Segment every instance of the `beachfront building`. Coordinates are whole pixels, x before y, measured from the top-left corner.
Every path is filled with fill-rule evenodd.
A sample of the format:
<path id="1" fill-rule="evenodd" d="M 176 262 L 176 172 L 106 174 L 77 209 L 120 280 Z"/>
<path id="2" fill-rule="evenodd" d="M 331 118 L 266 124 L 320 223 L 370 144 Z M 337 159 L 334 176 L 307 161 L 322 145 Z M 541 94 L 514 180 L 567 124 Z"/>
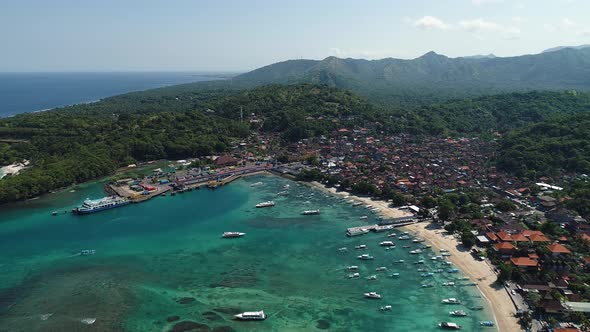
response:
<path id="1" fill-rule="evenodd" d="M 527 272 L 535 271 L 538 270 L 539 264 L 539 262 L 535 259 L 533 259 L 529 257 L 514 257 L 510 259 L 510 260 L 513 265 L 518 268 L 522 271 Z"/>

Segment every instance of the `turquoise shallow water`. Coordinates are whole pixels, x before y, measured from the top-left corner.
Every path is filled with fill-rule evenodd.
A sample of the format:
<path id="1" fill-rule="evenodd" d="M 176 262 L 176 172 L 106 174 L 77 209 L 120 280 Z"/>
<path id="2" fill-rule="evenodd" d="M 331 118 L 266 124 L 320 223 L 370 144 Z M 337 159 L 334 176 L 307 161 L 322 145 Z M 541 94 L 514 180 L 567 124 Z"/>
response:
<path id="1" fill-rule="evenodd" d="M 422 278 L 417 268 L 431 270 L 451 267 L 429 260 L 435 254 L 428 249 L 420 255 L 410 255 L 408 251 L 423 245 L 395 239 L 398 248 L 386 250 L 377 244 L 387 238 L 384 233 L 348 238 L 343 235 L 346 228 L 366 224 L 358 218 L 369 213 L 363 207 L 355 207 L 315 189 L 275 176 L 258 176 L 240 180 L 214 191 L 203 189 L 175 196 L 159 197 L 148 202 L 80 217 L 64 213 L 52 218 L 51 210 L 67 211 L 85 197 L 101 197 L 101 183 L 89 184 L 72 193 L 66 192 L 16 205 L 0 211 L 0 331 L 168 331 L 180 321 L 190 321 L 221 331 L 438 331 L 436 324 L 441 321 L 455 321 L 466 331 L 480 331 L 479 321 L 492 319 L 488 311 L 469 311 L 468 307 L 486 305 L 474 286 L 442 287 L 444 281 L 466 282 L 457 280 L 461 273 L 436 273 L 434 277 Z M 235 312 L 263 309 L 270 317 L 264 322 L 238 322 L 230 319 Z M 365 244 L 376 260 L 363 262 L 355 258 L 362 253 L 354 248 L 358 244 Z M 362 279 L 348 280 L 347 265 L 359 265 Z M 223 231 L 239 231 L 248 234 L 238 239 L 221 239 Z M 442 305 L 440 300 L 448 297 L 460 298 L 465 304 L 456 306 Z M 256 209 L 254 204 L 272 199 L 278 204 L 274 208 Z M 384 299 L 370 301 L 362 296 L 367 291 L 378 291 Z M 459 309 L 466 310 L 470 317 L 450 318 L 447 312 Z M 320 216 L 301 216 L 305 209 L 322 209 Z M 94 256 L 75 256 L 81 249 L 96 249 Z M 290 185 L 290 196 L 276 196 L 286 185 Z M 97 318 L 92 326 L 81 323 L 82 318 Z M 392 312 L 381 312 L 378 307 L 392 304 Z M 434 288 L 420 288 L 423 282 L 434 283 Z M 374 272 L 378 266 L 387 266 L 388 272 Z M 181 320 L 166 322 L 169 316 L 179 316 Z M 370 282 L 364 278 L 374 274 L 379 278 Z M 394 272 L 400 272 L 400 278 L 387 277 Z M 413 264 L 420 259 L 426 260 L 424 265 Z M 262 186 L 250 186 L 259 181 L 265 182 Z M 337 251 L 341 247 L 349 247 L 347 252 Z"/>

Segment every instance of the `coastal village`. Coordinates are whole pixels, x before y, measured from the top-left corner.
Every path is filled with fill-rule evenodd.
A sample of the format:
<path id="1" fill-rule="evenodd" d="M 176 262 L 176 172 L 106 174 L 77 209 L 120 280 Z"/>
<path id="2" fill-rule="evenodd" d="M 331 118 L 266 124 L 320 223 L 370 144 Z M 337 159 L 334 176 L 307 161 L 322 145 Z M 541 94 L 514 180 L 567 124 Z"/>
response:
<path id="1" fill-rule="evenodd" d="M 378 225 L 369 225 L 348 230 L 349 232 L 390 230 L 392 226 L 408 225 L 421 221 L 425 228 L 412 228 L 435 233 L 460 242 L 462 238 L 449 226 L 461 221 L 476 240 L 473 244 L 462 246 L 463 254 L 469 254 L 469 259 L 489 266 L 497 278 L 486 282 L 497 282 L 511 303 L 511 313 L 524 329 L 544 332 L 551 326 L 562 326 L 552 330 L 559 332 L 585 331 L 589 329 L 590 271 L 590 226 L 586 219 L 566 207 L 561 185 L 578 175 L 567 175 L 551 178 L 544 177 L 530 183 L 496 170 L 492 163 L 496 144 L 494 139 L 417 137 L 410 135 L 378 136 L 373 128 L 341 128 L 331 136 L 299 141 L 285 147 L 275 143 L 280 137 L 273 135 L 252 135 L 247 141 L 237 142 L 230 153 L 201 160 L 179 161 L 180 166 L 168 172 L 159 169 L 144 179 L 121 179 L 108 185 L 109 192 L 138 202 L 159 195 L 173 195 L 205 186 L 212 189 L 225 185 L 243 176 L 266 172 L 301 180 L 301 175 L 311 172 L 321 175 L 316 180 L 336 194 L 354 192 L 353 186 L 361 182 L 370 184 L 373 191 L 355 194 L 365 197 L 366 202 L 384 200 L 378 193 L 389 189 L 403 198 L 403 204 L 386 199 L 384 207 L 397 211 L 393 218 L 385 212 Z M 473 214 L 458 210 L 443 217 L 440 208 L 426 203 L 426 197 L 450 195 L 473 190 L 478 192 L 477 218 L 472 218 Z"/>

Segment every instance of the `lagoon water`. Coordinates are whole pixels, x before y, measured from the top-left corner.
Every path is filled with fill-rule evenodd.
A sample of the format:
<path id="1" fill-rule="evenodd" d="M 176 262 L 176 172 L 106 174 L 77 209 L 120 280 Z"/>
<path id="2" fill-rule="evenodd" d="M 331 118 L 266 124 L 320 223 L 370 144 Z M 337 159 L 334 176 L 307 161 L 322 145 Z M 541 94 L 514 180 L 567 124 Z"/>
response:
<path id="1" fill-rule="evenodd" d="M 174 196 L 159 197 L 147 202 L 80 217 L 65 213 L 85 197 L 102 197 L 102 183 L 95 183 L 3 209 L 0 216 L 0 331 L 170 331 L 178 322 L 189 321 L 205 331 L 275 331 L 438 331 L 437 322 L 456 321 L 467 331 L 480 331 L 479 321 L 491 319 L 489 311 L 470 311 L 468 307 L 486 305 L 474 286 L 442 287 L 444 281 L 466 282 L 457 280 L 461 273 L 438 273 L 432 278 L 422 278 L 416 268 L 421 266 L 430 270 L 440 267 L 429 259 L 435 253 L 427 249 L 420 255 L 410 255 L 403 245 L 418 247 L 422 245 L 396 239 L 397 249 L 386 250 L 377 244 L 386 238 L 385 233 L 348 238 L 343 235 L 346 228 L 366 224 L 358 217 L 369 214 L 363 207 L 354 207 L 342 200 L 315 189 L 276 176 L 256 176 L 240 180 L 216 190 L 203 189 Z M 239 322 L 231 319 L 236 312 L 263 310 L 270 316 L 267 320 L 258 322 Z M 355 257 L 362 253 L 353 247 L 358 244 L 366 244 L 369 248 L 362 252 L 374 255 L 375 261 L 360 261 Z M 344 268 L 349 265 L 359 265 L 362 278 L 350 281 Z M 221 239 L 223 231 L 240 231 L 248 234 L 239 239 Z M 254 204 L 272 199 L 278 204 L 274 208 L 256 209 Z M 444 305 L 439 302 L 446 297 L 460 298 L 465 305 Z M 380 300 L 364 299 L 363 292 L 376 291 L 384 297 Z M 449 310 L 467 310 L 469 317 L 449 317 Z M 301 216 L 301 210 L 322 209 L 320 216 Z M 81 249 L 96 249 L 96 255 L 76 256 Z M 290 185 L 290 196 L 276 196 L 286 184 Z M 392 312 L 380 312 L 379 306 L 392 305 Z M 435 283 L 434 288 L 420 288 L 423 282 Z M 96 318 L 92 325 L 83 324 L 83 318 Z M 374 272 L 378 266 L 387 266 L 388 272 Z M 379 280 L 369 281 L 364 277 L 377 274 Z M 400 278 L 387 277 L 394 272 L 400 272 Z M 341 247 L 349 247 L 348 253 L 337 251 Z M 413 264 L 420 259 L 425 259 L 425 265 Z M 167 322 L 173 316 L 179 316 L 179 321 Z M 265 185 L 250 186 L 261 180 Z M 61 213 L 57 216 L 49 215 L 55 210 Z"/>

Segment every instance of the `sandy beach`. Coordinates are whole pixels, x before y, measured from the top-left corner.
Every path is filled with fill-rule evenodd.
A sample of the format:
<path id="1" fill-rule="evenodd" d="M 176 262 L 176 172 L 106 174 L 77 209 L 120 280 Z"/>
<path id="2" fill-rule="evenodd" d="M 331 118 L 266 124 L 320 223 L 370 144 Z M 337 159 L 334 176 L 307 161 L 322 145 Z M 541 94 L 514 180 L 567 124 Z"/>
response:
<path id="1" fill-rule="evenodd" d="M 17 163 L 1 167 L 0 168 L 0 179 L 6 175 L 8 174 L 15 175 L 27 166 L 25 165 L 29 163 L 26 161 L 22 163 Z"/>
<path id="2" fill-rule="evenodd" d="M 452 255 L 447 258 L 468 277 L 473 281 L 477 283 L 477 287 L 482 294 L 487 300 L 492 311 L 499 331 L 520 331 L 522 330 L 514 314 L 516 310 L 509 296 L 504 288 L 495 284 L 496 279 L 496 275 L 492 269 L 486 262 L 475 260 L 468 251 L 464 251 L 458 240 L 453 236 L 449 235 L 442 229 L 428 229 L 429 223 L 419 223 L 404 227 L 409 231 L 424 239 L 435 249 L 445 249 Z M 366 197 L 360 197 L 344 192 L 337 192 L 335 188 L 328 188 L 317 182 L 311 182 L 312 185 L 326 192 L 358 201 L 380 208 L 380 214 L 388 218 L 396 218 L 408 215 L 405 211 L 389 207 L 387 202 L 379 200 L 372 200 Z"/>

